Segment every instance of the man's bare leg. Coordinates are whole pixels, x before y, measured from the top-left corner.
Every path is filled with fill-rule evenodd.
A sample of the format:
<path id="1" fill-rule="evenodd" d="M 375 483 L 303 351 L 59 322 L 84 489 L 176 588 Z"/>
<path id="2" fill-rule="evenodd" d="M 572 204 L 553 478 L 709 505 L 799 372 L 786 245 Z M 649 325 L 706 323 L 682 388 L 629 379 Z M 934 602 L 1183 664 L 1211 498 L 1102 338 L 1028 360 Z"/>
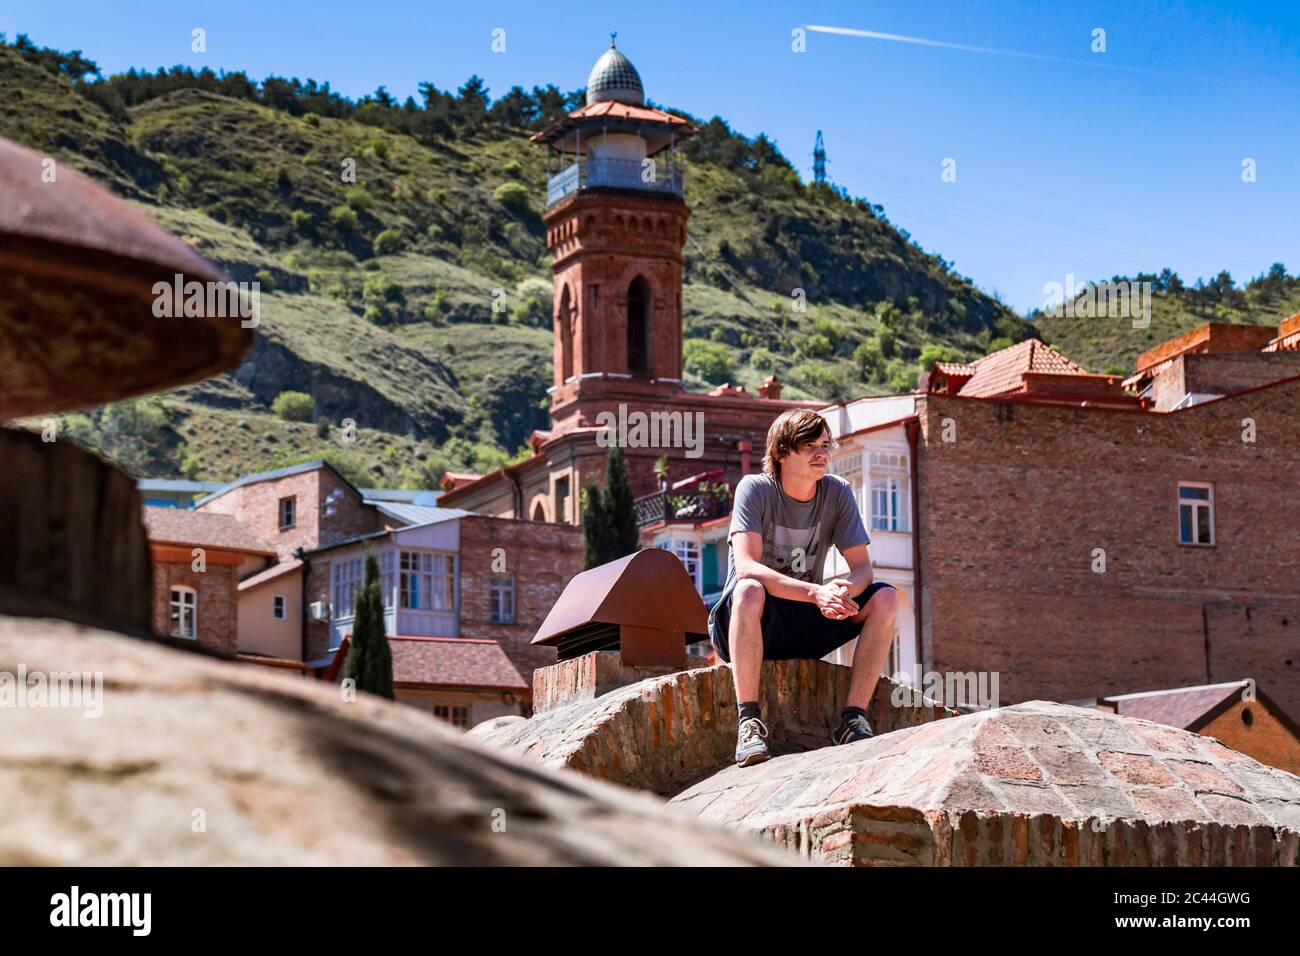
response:
<path id="1" fill-rule="evenodd" d="M 845 705 L 867 709 L 887 660 L 894 636 L 898 607 L 897 592 L 892 588 L 880 588 L 852 620 L 864 623 L 853 654 L 851 682 Z"/>
<path id="2" fill-rule="evenodd" d="M 738 703 L 758 700 L 763 659 L 763 641 L 761 621 L 766 595 L 763 584 L 752 580 L 742 580 L 737 582 L 732 594 L 729 627 L 729 648 Z"/>

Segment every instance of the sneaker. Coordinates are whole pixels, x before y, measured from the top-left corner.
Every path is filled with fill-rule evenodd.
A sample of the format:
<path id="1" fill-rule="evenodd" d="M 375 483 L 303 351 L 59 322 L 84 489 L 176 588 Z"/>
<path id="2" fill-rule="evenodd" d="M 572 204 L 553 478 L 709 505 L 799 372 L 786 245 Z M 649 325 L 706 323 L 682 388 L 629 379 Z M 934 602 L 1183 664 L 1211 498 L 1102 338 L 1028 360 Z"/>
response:
<path id="1" fill-rule="evenodd" d="M 739 766 L 744 767 L 765 761 L 771 756 L 767 743 L 768 730 L 760 718 L 748 717 L 740 721 L 738 731 L 738 741 L 735 754 L 736 761 Z"/>
<path id="2" fill-rule="evenodd" d="M 868 739 L 873 736 L 873 732 L 867 720 L 860 715 L 854 714 L 843 720 L 831 735 L 832 744 L 840 745 Z"/>

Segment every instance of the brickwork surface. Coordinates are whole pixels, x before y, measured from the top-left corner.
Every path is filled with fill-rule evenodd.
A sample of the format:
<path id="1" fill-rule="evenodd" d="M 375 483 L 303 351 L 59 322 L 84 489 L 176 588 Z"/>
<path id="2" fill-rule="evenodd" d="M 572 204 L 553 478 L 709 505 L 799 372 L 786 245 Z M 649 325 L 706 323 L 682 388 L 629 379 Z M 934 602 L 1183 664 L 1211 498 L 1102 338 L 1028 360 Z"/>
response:
<path id="1" fill-rule="evenodd" d="M 674 797 L 671 802 L 702 820 L 761 833 L 814 859 L 849 865 L 1080 865 L 1137 866 L 1296 865 L 1300 838 L 1300 779 L 1226 748 L 1211 738 L 1153 723 L 1048 702 L 1037 701 L 930 723 L 841 747 L 779 757 L 750 768 L 730 767 Z"/>
<path id="2" fill-rule="evenodd" d="M 656 676 L 591 697 L 577 692 L 579 685 L 590 684 L 596 671 L 608 676 L 618 669 L 615 664 L 594 662 L 595 653 L 559 663 L 534 673 L 534 699 L 543 702 L 563 696 L 553 685 L 567 686 L 571 701 L 524 720 L 501 720 L 480 725 L 469 733 L 486 743 L 526 753 L 553 767 L 564 767 L 667 796 L 734 763 L 737 728 L 737 708 L 731 666 L 724 664 Z M 848 691 L 850 668 L 821 661 L 773 661 L 764 665 L 760 703 L 774 753 L 795 753 L 827 745 Z M 891 707 L 893 683 L 882 677 L 868 715 L 878 734 L 927 722 L 956 713 L 927 703 L 917 707 Z"/>
<path id="3" fill-rule="evenodd" d="M 942 672 L 998 671 L 1003 704 L 1032 699 L 1066 701 L 1148 689 L 1213 683 L 1252 677 L 1288 714 L 1300 715 L 1300 498 L 1294 494 L 1300 449 L 1299 380 L 1164 415 L 974 401 L 927 395 L 921 410 L 923 448 L 918 456 L 923 648 L 926 669 Z M 1213 483 L 1215 544 L 1209 548 L 1179 544 L 1178 481 Z M 1256 441 L 1242 442 L 1244 418 L 1254 421 Z M 1098 548 L 1104 552 L 1105 572 L 1094 571 Z"/>

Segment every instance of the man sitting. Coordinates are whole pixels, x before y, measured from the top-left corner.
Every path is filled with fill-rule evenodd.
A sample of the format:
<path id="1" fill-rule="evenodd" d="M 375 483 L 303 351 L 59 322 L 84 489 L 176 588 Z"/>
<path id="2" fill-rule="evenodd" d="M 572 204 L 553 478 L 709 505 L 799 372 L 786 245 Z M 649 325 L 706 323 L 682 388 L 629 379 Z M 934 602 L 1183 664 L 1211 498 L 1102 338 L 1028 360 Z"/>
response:
<path id="1" fill-rule="evenodd" d="M 851 486 L 842 477 L 826 474 L 834 444 L 825 419 L 808 409 L 783 412 L 770 426 L 761 475 L 745 475 L 737 485 L 729 534 L 729 568 L 722 596 L 709 615 L 710 638 L 720 659 L 732 664 L 739 708 L 737 763 L 745 767 L 769 759 L 768 730 L 762 720 L 758 700 L 763 660 L 819 659 L 859 636 L 854 652 L 850 688 L 832 743 L 839 745 L 873 736 L 865 714 L 892 644 L 898 605 L 897 593 L 890 584 L 874 582 L 866 533 Z M 825 557 L 831 544 L 842 554 L 849 567 L 848 576 L 821 584 Z"/>

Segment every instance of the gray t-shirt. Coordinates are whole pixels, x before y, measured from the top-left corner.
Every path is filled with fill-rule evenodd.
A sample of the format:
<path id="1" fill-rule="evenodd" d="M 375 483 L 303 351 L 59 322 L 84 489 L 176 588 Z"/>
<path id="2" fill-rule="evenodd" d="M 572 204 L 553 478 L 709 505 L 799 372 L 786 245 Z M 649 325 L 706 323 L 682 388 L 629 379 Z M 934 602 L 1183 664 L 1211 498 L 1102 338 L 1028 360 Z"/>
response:
<path id="1" fill-rule="evenodd" d="M 720 600 L 726 600 L 735 584 L 736 574 L 730 536 L 741 531 L 760 533 L 763 541 L 761 563 L 790 577 L 821 584 L 826 556 L 831 544 L 842 553 L 849 548 L 870 543 L 851 486 L 843 477 L 828 474 L 818 481 L 814 498 L 806 503 L 797 501 L 784 492 L 778 479 L 765 473 L 743 476 L 736 489 L 728 538 L 728 574 Z"/>

